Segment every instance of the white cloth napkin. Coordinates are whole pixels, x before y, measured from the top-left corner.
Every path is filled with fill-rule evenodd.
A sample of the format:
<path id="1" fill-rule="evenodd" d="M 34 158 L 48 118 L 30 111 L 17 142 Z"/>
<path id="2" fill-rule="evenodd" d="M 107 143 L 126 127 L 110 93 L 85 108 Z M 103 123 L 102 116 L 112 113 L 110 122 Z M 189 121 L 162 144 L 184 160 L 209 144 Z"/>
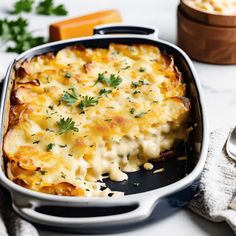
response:
<path id="1" fill-rule="evenodd" d="M 10 205 L 9 201 L 7 200 L 5 195 L 2 189 L 0 189 L 0 236 L 39 236 L 38 232 L 34 226 L 28 222 L 19 217 L 13 210 Z"/>
<path id="2" fill-rule="evenodd" d="M 202 175 L 201 175 L 199 195 L 190 202 L 189 205 L 190 209 L 209 220 L 216 222 L 226 221 L 231 227 L 236 235 L 236 162 L 231 159 L 226 153 L 225 148 L 225 144 L 230 130 L 228 127 L 223 129 L 219 129 L 215 131 L 210 134 L 210 140 L 207 159 Z"/>

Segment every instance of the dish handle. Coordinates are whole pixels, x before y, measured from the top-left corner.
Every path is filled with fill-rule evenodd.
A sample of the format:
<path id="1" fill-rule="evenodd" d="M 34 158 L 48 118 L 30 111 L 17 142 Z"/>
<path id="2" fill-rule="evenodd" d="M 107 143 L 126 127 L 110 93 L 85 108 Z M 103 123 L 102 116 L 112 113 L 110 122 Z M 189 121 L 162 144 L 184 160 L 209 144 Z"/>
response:
<path id="1" fill-rule="evenodd" d="M 98 35 L 115 34 L 128 34 L 145 35 L 152 39 L 155 39 L 155 41 L 158 37 L 159 30 L 156 28 L 155 27 L 141 26 L 121 24 L 103 24 L 105 25 L 100 25 L 94 28 L 94 32 L 93 30 L 94 35 Z"/>
<path id="2" fill-rule="evenodd" d="M 137 207 L 131 208 L 128 212 L 115 214 L 110 213 L 109 215 L 96 216 L 88 217 L 90 216 L 84 217 L 68 217 L 55 215 L 55 213 L 51 215 L 36 211 L 38 206 L 27 207 L 23 207 L 17 206 L 13 203 L 13 207 L 16 212 L 24 218 L 32 222 L 43 225 L 58 227 L 82 228 L 93 227 L 104 227 L 124 225 L 141 222 L 147 219 L 150 215 L 156 204 L 158 200 L 158 197 L 153 197 L 149 196 L 147 200 L 147 195 L 146 197 L 138 200 L 129 202 L 125 201 L 114 201 L 114 205 L 124 207 L 131 207 L 135 205 Z"/>

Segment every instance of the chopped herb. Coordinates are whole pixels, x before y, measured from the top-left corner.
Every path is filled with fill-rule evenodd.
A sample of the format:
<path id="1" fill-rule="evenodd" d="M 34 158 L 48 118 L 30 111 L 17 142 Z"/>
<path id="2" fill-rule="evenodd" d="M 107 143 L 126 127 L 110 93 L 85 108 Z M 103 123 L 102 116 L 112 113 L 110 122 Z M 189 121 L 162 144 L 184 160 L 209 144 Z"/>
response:
<path id="1" fill-rule="evenodd" d="M 153 174 L 160 173 L 164 172 L 166 170 L 163 168 L 159 168 L 161 169 L 158 169 L 154 171 L 153 170 Z"/>
<path id="2" fill-rule="evenodd" d="M 145 68 L 141 67 L 139 68 L 139 72 L 145 72 L 147 70 Z"/>
<path id="3" fill-rule="evenodd" d="M 86 189 L 86 191 L 91 191 L 88 189 Z"/>
<path id="4" fill-rule="evenodd" d="M 91 149 L 94 145 L 90 145 Z"/>
<path id="5" fill-rule="evenodd" d="M 74 155 L 71 154 L 69 154 L 67 155 L 72 157 Z"/>
<path id="6" fill-rule="evenodd" d="M 69 72 L 65 73 L 64 77 L 67 78 L 71 78 L 72 76 L 73 75 Z"/>
<path id="7" fill-rule="evenodd" d="M 134 95 L 137 94 L 141 93 L 141 91 L 135 90 L 133 93 Z"/>
<path id="8" fill-rule="evenodd" d="M 113 120 L 111 119 L 106 119 L 105 121 L 109 122 Z"/>
<path id="9" fill-rule="evenodd" d="M 49 132 L 54 132 L 56 131 L 46 128 L 45 130 Z"/>
<path id="10" fill-rule="evenodd" d="M 136 118 L 141 118 L 142 117 L 146 114 L 148 113 L 146 112 L 142 112 L 134 116 Z"/>
<path id="11" fill-rule="evenodd" d="M 132 88 L 136 88 L 141 86 L 144 85 L 144 81 L 142 80 L 137 81 L 139 82 L 132 82 L 131 86 Z"/>
<path id="12" fill-rule="evenodd" d="M 71 90 L 71 93 L 70 93 L 66 91 L 61 98 L 62 101 L 66 102 L 67 106 L 71 106 L 77 101 L 78 97 L 78 96 L 74 88 L 69 89 Z"/>
<path id="13" fill-rule="evenodd" d="M 113 74 L 111 74 L 109 78 L 106 78 L 105 75 L 105 71 L 104 73 L 100 73 L 98 74 L 98 78 L 96 83 L 100 82 L 101 83 L 108 85 L 106 86 L 116 87 L 120 85 L 122 81 L 122 78 L 119 76 L 117 76 Z"/>
<path id="14" fill-rule="evenodd" d="M 53 143 L 49 143 L 47 146 L 47 150 L 48 152 L 52 150 L 52 149 L 55 144 Z"/>
<path id="15" fill-rule="evenodd" d="M 125 70 L 126 70 L 130 68 L 132 66 L 127 66 L 123 68 L 120 69 Z"/>
<path id="16" fill-rule="evenodd" d="M 40 143 L 40 140 L 36 140 L 38 141 L 34 141 L 33 144 L 36 144 Z"/>
<path id="17" fill-rule="evenodd" d="M 22 12 L 28 12 L 28 13 L 32 11 L 32 6 L 34 2 L 34 0 L 21 0 L 17 1 L 14 5 L 14 11 L 13 9 L 12 14 L 18 14 Z"/>
<path id="18" fill-rule="evenodd" d="M 86 95 L 85 98 L 83 95 L 83 100 L 81 100 L 78 106 L 81 110 L 83 112 L 86 107 L 88 107 L 95 106 L 98 102 L 98 100 L 93 97 L 90 97 Z"/>
<path id="19" fill-rule="evenodd" d="M 65 179 L 66 177 L 65 173 L 63 172 L 61 172 L 61 178 Z"/>
<path id="20" fill-rule="evenodd" d="M 63 148 L 67 147 L 66 143 L 65 145 L 59 145 L 59 147 Z"/>
<path id="21" fill-rule="evenodd" d="M 36 8 L 36 12 L 39 14 L 44 15 L 54 15 L 63 16 L 68 14 L 67 10 L 66 10 L 64 5 L 61 4 L 56 6 L 54 5 L 54 1 L 52 0 L 42 0 L 38 5 Z"/>
<path id="22" fill-rule="evenodd" d="M 50 109 L 53 110 L 54 108 L 54 104 L 47 107 Z"/>
<path id="23" fill-rule="evenodd" d="M 101 89 L 99 92 L 99 95 L 103 95 L 108 96 L 106 95 L 110 93 L 113 91 L 109 90 L 108 90 L 104 88 L 105 89 Z"/>
<path id="24" fill-rule="evenodd" d="M 48 171 L 42 170 L 38 171 L 43 175 L 45 175 L 47 172 Z"/>
<path id="25" fill-rule="evenodd" d="M 135 188 L 136 187 L 137 187 L 141 184 L 139 183 L 135 183 L 133 184 Z"/>
<path id="26" fill-rule="evenodd" d="M 69 131 L 79 132 L 78 131 L 80 130 L 76 127 L 75 126 L 75 122 L 72 120 L 73 119 L 68 117 L 66 120 L 63 118 L 59 119 L 61 120 L 57 122 L 57 124 L 59 127 L 59 134 L 63 134 Z"/>
<path id="27" fill-rule="evenodd" d="M 37 134 L 31 134 L 31 136 L 35 136 Z"/>
<path id="28" fill-rule="evenodd" d="M 130 111 L 131 114 L 134 114 L 135 110 L 135 108 L 131 108 Z"/>
<path id="29" fill-rule="evenodd" d="M 110 106 L 106 108 L 110 109 L 114 109 L 114 107 Z"/>

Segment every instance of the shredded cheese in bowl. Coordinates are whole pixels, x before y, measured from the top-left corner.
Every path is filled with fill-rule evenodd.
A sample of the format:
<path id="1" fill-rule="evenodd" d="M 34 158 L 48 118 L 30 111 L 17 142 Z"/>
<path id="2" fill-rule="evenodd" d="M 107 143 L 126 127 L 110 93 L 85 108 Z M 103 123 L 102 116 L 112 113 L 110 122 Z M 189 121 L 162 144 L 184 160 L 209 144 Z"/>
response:
<path id="1" fill-rule="evenodd" d="M 208 12 L 208 13 L 224 15 L 236 15 L 236 0 L 184 0 L 185 3 L 193 8 L 195 8 L 199 10 Z"/>

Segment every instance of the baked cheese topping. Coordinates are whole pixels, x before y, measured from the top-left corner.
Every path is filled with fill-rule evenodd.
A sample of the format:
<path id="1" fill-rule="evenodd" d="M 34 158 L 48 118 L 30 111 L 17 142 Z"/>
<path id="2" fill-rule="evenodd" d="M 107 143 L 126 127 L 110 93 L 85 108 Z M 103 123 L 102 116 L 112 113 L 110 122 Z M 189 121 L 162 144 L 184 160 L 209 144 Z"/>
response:
<path id="1" fill-rule="evenodd" d="M 184 2 L 190 6 L 199 10 L 205 11 L 209 13 L 227 15 L 236 15 L 236 0 L 184 0 Z"/>
<path id="2" fill-rule="evenodd" d="M 119 195 L 123 193 L 114 192 L 105 186 L 103 182 L 104 175 L 108 175 L 111 180 L 118 181 L 128 180 L 127 173 L 137 171 L 144 164 L 151 160 L 158 160 L 161 153 L 169 150 L 180 141 L 185 141 L 187 133 L 186 123 L 188 118 L 190 106 L 189 100 L 185 97 L 185 85 L 178 70 L 175 66 L 173 58 L 164 54 L 155 46 L 141 44 L 133 45 L 111 44 L 108 49 L 96 48 L 84 48 L 80 46 L 73 46 L 65 48 L 55 54 L 51 53 L 35 57 L 18 65 L 16 72 L 12 94 L 9 126 L 4 142 L 4 151 L 7 162 L 7 174 L 11 180 L 20 185 L 33 190 L 52 194 L 72 196 L 103 197 Z"/>

